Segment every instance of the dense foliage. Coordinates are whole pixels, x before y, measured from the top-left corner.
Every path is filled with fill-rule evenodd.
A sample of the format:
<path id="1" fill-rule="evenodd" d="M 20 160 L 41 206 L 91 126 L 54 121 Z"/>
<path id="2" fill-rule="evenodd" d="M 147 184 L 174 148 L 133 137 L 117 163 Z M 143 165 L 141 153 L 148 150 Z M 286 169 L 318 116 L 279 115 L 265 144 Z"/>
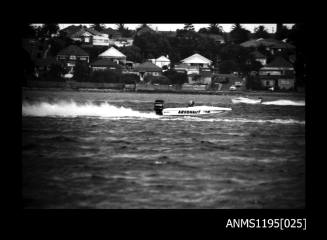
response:
<path id="1" fill-rule="evenodd" d="M 84 82 L 90 81 L 89 80 L 90 70 L 87 64 L 83 63 L 77 63 L 75 67 L 74 68 L 74 74 L 73 79 L 77 81 Z"/>
<path id="2" fill-rule="evenodd" d="M 169 70 L 165 72 L 164 71 L 164 76 L 165 76 L 170 79 L 172 84 L 176 85 L 180 85 L 186 83 L 188 81 L 186 73 L 181 73 L 177 72 L 174 70 Z"/>
<path id="3" fill-rule="evenodd" d="M 120 83 L 120 74 L 115 71 L 109 70 L 105 70 L 103 71 L 95 71 L 91 73 L 90 77 L 90 81 L 93 82 L 111 83 Z"/>

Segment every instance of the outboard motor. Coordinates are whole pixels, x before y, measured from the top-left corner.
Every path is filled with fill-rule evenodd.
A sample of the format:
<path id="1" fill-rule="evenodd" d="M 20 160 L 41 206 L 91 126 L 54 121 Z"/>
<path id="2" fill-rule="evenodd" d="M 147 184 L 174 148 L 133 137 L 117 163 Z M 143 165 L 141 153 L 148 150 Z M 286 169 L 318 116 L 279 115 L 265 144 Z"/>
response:
<path id="1" fill-rule="evenodd" d="M 155 100 L 154 105 L 154 110 L 157 115 L 161 115 L 163 114 L 162 112 L 164 108 L 164 101 L 162 100 Z"/>

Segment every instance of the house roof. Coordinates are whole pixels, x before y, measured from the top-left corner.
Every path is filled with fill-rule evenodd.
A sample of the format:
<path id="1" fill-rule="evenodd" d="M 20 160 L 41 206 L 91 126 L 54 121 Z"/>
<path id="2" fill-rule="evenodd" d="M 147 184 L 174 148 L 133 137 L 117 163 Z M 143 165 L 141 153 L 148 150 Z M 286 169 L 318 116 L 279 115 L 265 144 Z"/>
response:
<path id="1" fill-rule="evenodd" d="M 85 56 L 89 56 L 89 54 L 85 51 L 79 47 L 75 45 L 71 45 L 61 50 L 57 55 L 68 55 Z"/>
<path id="2" fill-rule="evenodd" d="M 264 38 L 260 38 L 258 39 L 254 39 L 241 43 L 240 45 L 244 47 L 257 47 L 262 46 L 274 48 L 280 48 L 291 49 L 296 47 L 292 45 L 272 38 L 262 39 Z"/>
<path id="3" fill-rule="evenodd" d="M 67 27 L 60 30 L 60 32 L 64 32 L 68 35 L 66 36 L 70 36 L 70 35 L 75 33 L 81 30 L 82 28 L 83 30 L 83 26 L 79 26 L 71 25 Z"/>
<path id="4" fill-rule="evenodd" d="M 262 58 L 266 58 L 263 54 L 258 51 L 253 51 L 251 54 L 257 59 Z"/>
<path id="5" fill-rule="evenodd" d="M 212 62 L 212 61 L 206 58 L 201 55 L 196 53 L 189 57 L 182 60 L 180 61 L 183 63 L 187 63 L 204 64 L 211 64 Z"/>
<path id="6" fill-rule="evenodd" d="M 134 69 L 139 72 L 162 72 L 162 69 L 156 65 L 150 62 L 145 62 L 135 67 Z"/>
<path id="7" fill-rule="evenodd" d="M 91 28 L 84 28 L 80 29 L 80 30 L 73 33 L 68 37 L 72 38 L 76 38 L 81 37 L 84 33 L 88 33 L 94 36 L 102 36 L 106 33 L 102 33 Z"/>
<path id="8" fill-rule="evenodd" d="M 167 57 L 163 56 L 161 56 L 156 59 L 154 60 L 157 62 L 170 62 L 170 61 Z"/>
<path id="9" fill-rule="evenodd" d="M 109 28 L 102 30 L 101 33 L 106 34 L 108 34 L 110 38 L 117 39 L 115 38 L 120 38 L 122 37 L 120 32 L 117 31 L 117 30 L 110 28 Z"/>
<path id="10" fill-rule="evenodd" d="M 92 63 L 91 62 L 91 66 L 99 66 L 108 67 L 123 68 L 118 64 L 114 63 L 112 60 L 103 58 L 102 59 L 98 59 Z"/>
<path id="11" fill-rule="evenodd" d="M 289 62 L 283 58 L 279 56 L 278 56 L 275 58 L 268 64 L 262 68 L 260 69 L 264 70 L 268 68 L 268 69 L 271 68 L 293 68 L 293 65 Z"/>
<path id="12" fill-rule="evenodd" d="M 94 35 L 98 35 L 101 36 L 106 33 L 102 33 L 92 28 L 88 28 L 86 29 L 85 30 Z"/>
<path id="13" fill-rule="evenodd" d="M 125 55 L 119 51 L 115 48 L 114 47 L 110 47 L 110 48 L 100 54 L 99 57 L 120 58 L 126 58 L 126 55 Z"/>

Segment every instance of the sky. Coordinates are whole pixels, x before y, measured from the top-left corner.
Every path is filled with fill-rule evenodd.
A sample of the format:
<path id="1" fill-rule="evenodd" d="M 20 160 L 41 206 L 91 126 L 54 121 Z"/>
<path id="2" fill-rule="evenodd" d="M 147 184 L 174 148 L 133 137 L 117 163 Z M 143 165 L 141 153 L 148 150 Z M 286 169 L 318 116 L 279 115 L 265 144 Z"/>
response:
<path id="1" fill-rule="evenodd" d="M 152 29 L 162 31 L 176 31 L 176 29 L 182 29 L 184 26 L 184 24 L 157 24 L 153 23 L 153 24 L 150 23 L 149 25 Z M 267 31 L 273 34 L 276 30 L 276 24 L 266 24 L 262 23 L 264 24 L 242 24 L 240 25 L 252 32 L 253 32 L 255 28 L 259 26 L 260 25 L 264 25 Z M 230 32 L 231 28 L 234 24 L 219 24 L 223 29 L 226 32 Z M 194 27 L 197 32 L 200 28 L 205 28 L 209 26 L 209 24 L 193 24 Z M 140 26 L 140 24 L 125 24 L 125 28 L 126 27 L 133 30 Z M 60 29 L 64 28 L 70 25 L 79 25 L 82 23 L 77 23 L 79 24 L 59 24 Z M 110 27 L 114 29 L 118 28 L 117 27 L 116 24 L 105 24 L 106 27 Z M 290 28 L 295 24 L 283 24 L 289 28 Z M 91 24 L 82 24 L 88 26 Z"/>

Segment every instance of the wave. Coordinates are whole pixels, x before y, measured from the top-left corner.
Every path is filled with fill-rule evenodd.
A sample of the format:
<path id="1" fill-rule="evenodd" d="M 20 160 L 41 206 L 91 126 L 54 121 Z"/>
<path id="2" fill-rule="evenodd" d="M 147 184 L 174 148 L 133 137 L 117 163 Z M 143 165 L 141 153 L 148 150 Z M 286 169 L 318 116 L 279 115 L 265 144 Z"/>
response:
<path id="1" fill-rule="evenodd" d="M 81 104 L 77 104 L 76 102 L 72 101 L 69 102 L 65 101 L 59 101 L 61 102 L 50 103 L 46 102 L 32 103 L 24 102 L 22 106 L 22 116 L 31 116 L 44 117 L 49 116 L 72 117 L 77 117 L 81 116 L 88 117 L 126 117 L 149 118 L 156 118 L 160 117 L 153 113 L 147 113 L 134 110 L 130 108 L 120 107 L 112 105 L 106 102 L 101 103 L 96 105 L 96 104 L 90 102 Z"/>
<path id="2" fill-rule="evenodd" d="M 249 123 L 265 123 L 284 124 L 299 124 L 304 125 L 306 121 L 302 121 L 293 119 L 255 119 L 235 118 L 209 118 L 189 117 L 167 117 L 163 116 L 160 120 L 169 121 L 188 121 L 207 122 L 230 122 Z"/>
<path id="3" fill-rule="evenodd" d="M 271 105 L 288 106 L 305 106 L 305 101 L 300 101 L 284 100 L 274 100 L 276 101 L 270 101 L 260 103 L 262 104 L 267 105 Z"/>

